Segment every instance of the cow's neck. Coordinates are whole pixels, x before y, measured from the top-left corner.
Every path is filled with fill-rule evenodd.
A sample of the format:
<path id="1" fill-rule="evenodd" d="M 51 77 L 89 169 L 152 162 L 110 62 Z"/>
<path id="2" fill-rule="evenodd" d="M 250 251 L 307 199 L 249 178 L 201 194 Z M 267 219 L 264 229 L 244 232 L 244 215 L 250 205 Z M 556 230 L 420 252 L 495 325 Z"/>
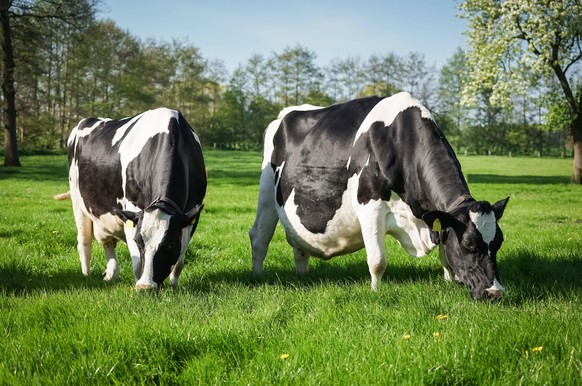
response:
<path id="1" fill-rule="evenodd" d="M 421 164 L 420 168 L 426 167 L 431 169 L 435 172 L 425 182 L 421 194 L 417 199 L 426 200 L 428 207 L 422 209 L 427 210 L 439 210 L 449 212 L 456 208 L 464 202 L 473 200 L 470 193 L 467 183 L 462 173 L 460 164 L 447 143 L 443 143 L 443 149 L 437 153 L 434 157 Z M 420 175 L 426 174 L 419 170 Z M 435 169 L 434 165 L 438 165 Z"/>
<path id="2" fill-rule="evenodd" d="M 418 160 L 418 149 L 414 149 L 404 158 L 412 161 L 402 165 L 403 173 L 408 176 L 404 181 L 404 192 L 400 195 L 411 208 L 414 214 L 419 217 L 427 211 L 437 210 L 449 212 L 464 202 L 473 200 L 465 179 L 462 173 L 460 164 L 446 139 L 442 137 L 430 142 L 434 145 L 429 152 L 425 152 Z"/>

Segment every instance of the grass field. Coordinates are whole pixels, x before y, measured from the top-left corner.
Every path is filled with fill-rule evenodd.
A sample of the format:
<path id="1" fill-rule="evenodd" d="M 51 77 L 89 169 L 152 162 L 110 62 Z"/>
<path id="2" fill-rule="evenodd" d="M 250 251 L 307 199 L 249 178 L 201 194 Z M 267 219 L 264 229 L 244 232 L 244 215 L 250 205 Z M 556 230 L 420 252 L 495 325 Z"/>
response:
<path id="1" fill-rule="evenodd" d="M 102 248 L 95 246 L 91 278 L 82 277 L 76 249 L 76 236 L 70 203 L 53 201 L 52 195 L 67 190 L 66 156 L 22 156 L 23 168 L 0 170 L 0 385 L 172 384 L 294 384 L 352 385 L 385 384 L 582 385 L 582 187 L 569 184 L 571 160 L 481 157 L 460 158 L 474 197 L 491 201 L 512 196 L 500 223 L 506 240 L 497 258 L 501 279 L 508 292 L 499 302 L 473 302 L 466 287 L 444 282 L 436 253 L 421 259 L 411 258 L 392 240 L 387 238 L 389 266 L 378 293 L 371 293 L 364 251 L 326 261 L 311 259 L 308 278 L 296 278 L 292 254 L 279 227 L 266 259 L 264 277 L 256 281 L 250 273 L 251 261 L 247 233 L 254 219 L 260 164 L 260 153 L 205 151 L 209 177 L 209 189 L 199 228 L 192 240 L 179 286 L 152 293 L 135 293 L 130 258 L 125 244 L 118 246 L 122 277 L 115 283 L 104 283 L 99 277 L 106 267 Z"/>

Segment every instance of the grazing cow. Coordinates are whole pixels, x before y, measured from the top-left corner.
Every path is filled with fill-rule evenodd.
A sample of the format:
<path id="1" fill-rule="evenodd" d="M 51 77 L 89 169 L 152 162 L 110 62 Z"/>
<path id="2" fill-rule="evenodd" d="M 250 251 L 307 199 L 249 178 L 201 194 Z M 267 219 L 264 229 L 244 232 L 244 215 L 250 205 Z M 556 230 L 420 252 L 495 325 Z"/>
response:
<path id="1" fill-rule="evenodd" d="M 114 279 L 120 274 L 115 249 L 118 240 L 126 241 L 131 255 L 137 289 L 158 288 L 170 274 L 170 284 L 175 285 L 182 270 L 184 258 L 190 239 L 196 228 L 206 190 L 207 181 L 200 142 L 194 131 L 179 112 L 163 108 L 145 112 L 134 117 L 117 120 L 91 118 L 82 120 L 73 130 L 68 139 L 68 154 L 70 193 L 78 234 L 78 247 L 83 275 L 89 275 L 92 246 L 92 235 L 104 247 L 107 261 L 104 280 Z"/>
<path id="2" fill-rule="evenodd" d="M 388 98 L 368 97 L 323 108 L 307 105 L 284 109 L 266 130 L 258 206 L 255 223 L 250 231 L 254 273 L 259 274 L 278 220 L 283 224 L 289 244 L 293 247 L 297 274 L 306 274 L 308 260 L 311 255 L 325 259 L 366 248 L 372 289 L 376 290 L 386 267 L 385 235 L 390 233 L 411 256 L 423 256 L 440 244 L 440 256 L 446 280 L 454 278 L 468 286 L 474 299 L 482 297 L 498 298 L 504 294 L 497 271 L 496 254 L 504 238 L 497 222 L 501 217 L 509 197 L 494 204 L 472 198 L 455 154 L 427 108 L 407 93 L 400 93 Z"/>

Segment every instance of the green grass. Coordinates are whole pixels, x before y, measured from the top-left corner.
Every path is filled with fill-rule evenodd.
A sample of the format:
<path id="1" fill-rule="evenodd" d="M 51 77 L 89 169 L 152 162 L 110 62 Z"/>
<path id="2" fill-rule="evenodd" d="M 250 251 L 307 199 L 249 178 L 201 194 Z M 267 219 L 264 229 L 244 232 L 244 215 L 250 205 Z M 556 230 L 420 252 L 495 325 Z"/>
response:
<path id="1" fill-rule="evenodd" d="M 260 153 L 205 151 L 210 187 L 199 227 L 191 243 L 179 287 L 151 293 L 135 293 L 129 255 L 125 244 L 117 247 L 122 273 L 117 283 L 104 283 L 99 277 L 106 267 L 102 248 L 95 244 L 91 278 L 82 277 L 76 249 L 76 234 L 69 202 L 55 202 L 51 195 L 67 191 L 66 156 L 22 156 L 23 168 L 0 170 L 0 384 L 14 385 L 159 384 L 412 384 L 485 384 L 489 385 L 580 384 L 582 377 L 582 187 L 568 184 L 572 160 L 487 157 L 460 158 L 474 197 L 491 201 L 512 196 L 501 223 L 506 240 L 498 256 L 501 278 L 508 292 L 499 302 L 474 302 L 465 287 L 444 282 L 436 253 L 419 260 L 408 256 L 391 238 L 386 239 L 390 264 L 378 293 L 371 293 L 364 251 L 326 261 L 311 259 L 308 278 L 295 277 L 292 253 L 279 227 L 266 258 L 264 278 L 255 280 L 250 273 L 251 259 L 247 233 L 254 219 L 260 164 Z"/>

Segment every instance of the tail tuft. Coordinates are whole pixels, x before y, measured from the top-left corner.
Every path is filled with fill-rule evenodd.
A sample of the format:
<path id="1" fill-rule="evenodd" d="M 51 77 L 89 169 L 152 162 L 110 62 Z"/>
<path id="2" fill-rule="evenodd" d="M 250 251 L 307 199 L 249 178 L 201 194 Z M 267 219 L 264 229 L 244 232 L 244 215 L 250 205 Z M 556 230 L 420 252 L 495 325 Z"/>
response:
<path id="1" fill-rule="evenodd" d="M 52 197 L 56 200 L 61 201 L 68 199 L 70 199 L 70 191 L 67 192 L 55 195 Z"/>

